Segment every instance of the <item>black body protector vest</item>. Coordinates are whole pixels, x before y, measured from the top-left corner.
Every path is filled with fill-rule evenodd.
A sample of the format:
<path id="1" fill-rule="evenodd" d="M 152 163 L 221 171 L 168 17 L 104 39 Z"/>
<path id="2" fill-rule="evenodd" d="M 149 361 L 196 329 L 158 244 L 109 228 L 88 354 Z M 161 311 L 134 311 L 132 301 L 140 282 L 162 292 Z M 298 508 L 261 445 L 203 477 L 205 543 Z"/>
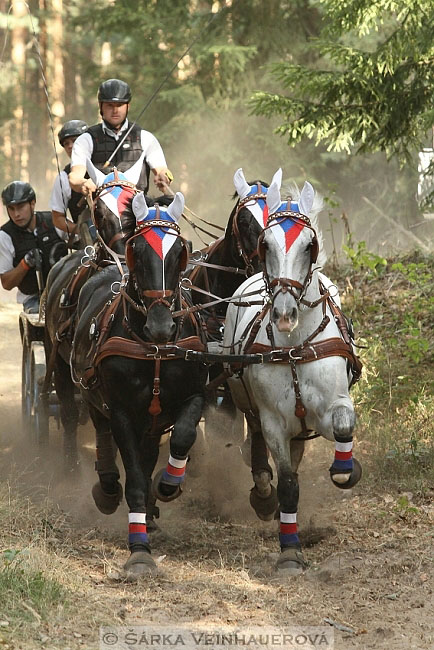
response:
<path id="1" fill-rule="evenodd" d="M 68 203 L 67 207 L 75 224 L 77 222 L 79 216 L 86 206 L 87 204 L 82 193 L 76 191 L 71 188 L 71 197 Z M 64 169 L 64 170 L 68 176 L 71 170 L 71 165 L 69 162 Z M 84 178 L 89 178 L 88 174 L 86 173 Z M 83 198 L 80 208 L 78 204 Z"/>
<path id="2" fill-rule="evenodd" d="M 143 150 L 141 144 L 141 127 L 135 125 L 110 163 L 109 167 L 103 168 L 104 164 L 115 150 L 119 142 L 109 135 L 104 132 L 101 123 L 90 127 L 87 132 L 91 135 L 93 142 L 93 150 L 91 161 L 95 166 L 106 174 L 109 174 L 115 166 L 120 172 L 124 172 L 132 166 L 140 157 Z M 145 159 L 141 172 L 139 180 L 136 187 L 147 194 L 149 187 L 149 183 L 150 167 Z"/>
<path id="3" fill-rule="evenodd" d="M 45 211 L 43 212 L 36 212 L 36 227 L 34 233 L 20 228 L 11 220 L 10 220 L 0 228 L 11 237 L 15 251 L 15 255 L 13 261 L 13 266 L 17 267 L 20 262 L 28 251 L 38 247 L 42 254 L 42 273 L 44 287 L 50 269 L 54 262 L 58 260 L 62 256 L 67 254 L 67 248 L 65 243 L 57 234 L 53 225 L 52 220 L 51 212 Z M 35 268 L 30 268 L 18 287 L 23 294 L 30 295 L 37 294 L 39 290 Z M 50 255 L 55 244 L 60 244 L 56 249 L 55 260 L 50 259 Z"/>

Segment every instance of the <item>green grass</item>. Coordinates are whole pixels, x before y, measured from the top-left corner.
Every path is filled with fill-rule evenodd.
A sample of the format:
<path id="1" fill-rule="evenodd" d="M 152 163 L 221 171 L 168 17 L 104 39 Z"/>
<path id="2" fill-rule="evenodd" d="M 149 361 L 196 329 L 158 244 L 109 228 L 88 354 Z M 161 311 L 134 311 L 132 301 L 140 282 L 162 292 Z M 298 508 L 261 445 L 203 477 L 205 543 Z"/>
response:
<path id="1" fill-rule="evenodd" d="M 326 270 L 340 288 L 344 312 L 354 320 L 357 343 L 367 347 L 359 350 L 364 366 L 362 380 L 351 390 L 358 416 L 357 436 L 365 469 L 365 480 L 390 489 L 409 490 L 422 495 L 434 485 L 434 437 L 432 423 L 434 419 L 433 376 L 434 309 L 433 280 L 434 256 L 416 252 L 377 264 L 372 264 L 372 257 L 360 246 L 358 259 L 351 258 L 351 265 Z"/>
<path id="2" fill-rule="evenodd" d="M 8 621 L 10 625 L 14 626 L 36 621 L 48 621 L 57 610 L 59 605 L 63 606 L 66 600 L 66 590 L 55 579 L 48 577 L 40 570 L 29 567 L 30 551 L 10 549 L 3 551 L 0 557 L 0 610 L 2 618 Z"/>

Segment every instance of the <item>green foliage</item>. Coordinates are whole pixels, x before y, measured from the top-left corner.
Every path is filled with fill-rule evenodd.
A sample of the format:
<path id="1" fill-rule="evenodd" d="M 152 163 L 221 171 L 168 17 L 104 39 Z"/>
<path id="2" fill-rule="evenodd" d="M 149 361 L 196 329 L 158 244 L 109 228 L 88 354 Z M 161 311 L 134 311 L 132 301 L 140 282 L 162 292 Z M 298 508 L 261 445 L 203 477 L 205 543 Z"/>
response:
<path id="1" fill-rule="evenodd" d="M 48 620 L 53 613 L 53 609 L 65 601 L 65 592 L 63 587 L 54 580 L 45 576 L 41 570 L 35 571 L 27 566 L 28 553 L 15 549 L 6 549 L 0 556 L 0 610 L 7 619 L 22 623 L 23 619 L 34 621 L 35 617 L 39 619 Z"/>
<path id="2" fill-rule="evenodd" d="M 327 20 L 320 39 L 312 42 L 312 46 L 322 58 L 322 68 L 283 61 L 272 66 L 272 73 L 288 92 L 287 95 L 259 92 L 252 97 L 253 113 L 269 116 L 277 115 L 284 119 L 275 131 L 286 138 L 288 143 L 292 145 L 307 137 L 318 143 L 325 143 L 330 151 L 351 151 L 356 144 L 359 152 L 385 151 L 388 156 L 396 155 L 400 159 L 409 158 L 434 122 L 432 91 L 434 80 L 434 47 L 432 39 L 434 20 L 431 0 L 402 0 L 402 2 L 369 0 L 322 0 L 321 5 Z"/>
<path id="3" fill-rule="evenodd" d="M 356 343 L 362 346 L 359 350 L 364 366 L 361 380 L 352 390 L 359 422 L 356 434 L 365 455 L 363 459 L 370 469 L 365 475 L 377 486 L 381 484 L 390 489 L 394 487 L 423 492 L 433 478 L 434 456 L 434 439 L 432 423 L 434 417 L 433 374 L 434 312 L 432 270 L 434 266 L 434 257 L 417 252 L 388 261 L 381 274 L 356 269 L 353 265 L 336 269 L 332 278 L 340 285 L 344 311 L 354 319 L 356 332 Z"/>
<path id="4" fill-rule="evenodd" d="M 343 249 L 356 271 L 364 270 L 366 269 L 374 275 L 380 275 L 384 270 L 387 264 L 387 260 L 385 258 L 370 252 L 367 250 L 365 241 L 358 241 L 356 249 L 350 245 L 343 245 Z"/>

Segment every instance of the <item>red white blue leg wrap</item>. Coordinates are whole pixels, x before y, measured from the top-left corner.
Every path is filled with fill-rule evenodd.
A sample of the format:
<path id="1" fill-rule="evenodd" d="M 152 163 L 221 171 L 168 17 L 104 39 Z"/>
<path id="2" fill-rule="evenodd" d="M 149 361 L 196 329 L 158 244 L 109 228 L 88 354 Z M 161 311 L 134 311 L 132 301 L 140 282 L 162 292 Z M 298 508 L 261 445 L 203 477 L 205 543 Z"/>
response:
<path id="1" fill-rule="evenodd" d="M 176 459 L 170 453 L 168 463 L 166 468 L 161 479 L 162 482 L 172 485 L 178 485 L 182 483 L 185 477 L 185 471 L 187 462 L 187 458 L 183 459 Z"/>
<path id="2" fill-rule="evenodd" d="M 336 437 L 335 448 L 335 457 L 331 469 L 336 471 L 339 473 L 345 473 L 353 471 L 353 461 L 352 454 L 353 442 L 352 440 L 348 441 L 338 440 Z"/>
<path id="3" fill-rule="evenodd" d="M 128 517 L 129 519 L 129 546 L 138 545 L 149 544 L 147 532 L 146 521 L 146 513 L 129 513 Z"/>
<path id="4" fill-rule="evenodd" d="M 289 546 L 299 545 L 300 542 L 297 531 L 297 524 L 296 520 L 297 516 L 297 513 L 290 513 L 280 512 L 280 532 L 279 536 L 280 540 L 280 545 L 282 549 Z"/>

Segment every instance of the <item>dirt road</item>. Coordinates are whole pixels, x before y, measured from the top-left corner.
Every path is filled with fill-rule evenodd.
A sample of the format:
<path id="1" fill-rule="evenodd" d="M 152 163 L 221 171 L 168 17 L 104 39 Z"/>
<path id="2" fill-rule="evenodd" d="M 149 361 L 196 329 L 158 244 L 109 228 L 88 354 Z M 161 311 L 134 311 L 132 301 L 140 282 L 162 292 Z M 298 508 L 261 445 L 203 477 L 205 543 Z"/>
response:
<path id="1" fill-rule="evenodd" d="M 116 573 L 127 557 L 127 508 L 125 502 L 111 518 L 98 514 L 89 493 L 94 480 L 92 431 L 84 426 L 80 431 L 80 472 L 66 476 L 62 466 L 60 433 L 52 422 L 50 449 L 42 452 L 29 443 L 20 428 L 20 347 L 16 305 L 0 303 L 0 424 L 1 428 L 0 467 L 3 485 L 46 510 L 51 531 L 29 541 L 26 531 L 20 532 L 20 521 L 28 521 L 23 514 L 14 518 L 5 547 L 13 540 L 17 549 L 27 544 L 65 587 L 69 610 L 57 609 L 46 624 L 35 615 L 23 638 L 7 633 L 8 620 L 0 631 L 0 648 L 98 648 L 99 625 L 122 625 L 130 627 L 138 624 L 199 625 L 204 629 L 213 625 L 265 626 L 330 625 L 335 634 L 335 649 L 427 650 L 434 647 L 434 612 L 432 552 L 433 510 L 429 503 L 419 503 L 416 495 L 407 495 L 408 506 L 403 507 L 398 495 L 378 493 L 365 481 L 349 492 L 341 492 L 332 486 L 327 471 L 334 450 L 324 441 L 313 441 L 302 464 L 299 520 L 309 568 L 301 577 L 278 580 L 273 570 L 278 551 L 276 522 L 264 523 L 257 520 L 247 501 L 251 482 L 248 469 L 241 463 L 238 447 L 219 440 L 218 432 L 199 442 L 183 497 L 171 504 L 161 504 L 160 531 L 153 536 L 153 553 L 160 563 L 160 574 L 135 585 L 116 581 Z M 363 462 L 363 442 L 355 449 L 359 459 Z M 167 458 L 167 448 L 163 446 L 160 457 Z"/>

